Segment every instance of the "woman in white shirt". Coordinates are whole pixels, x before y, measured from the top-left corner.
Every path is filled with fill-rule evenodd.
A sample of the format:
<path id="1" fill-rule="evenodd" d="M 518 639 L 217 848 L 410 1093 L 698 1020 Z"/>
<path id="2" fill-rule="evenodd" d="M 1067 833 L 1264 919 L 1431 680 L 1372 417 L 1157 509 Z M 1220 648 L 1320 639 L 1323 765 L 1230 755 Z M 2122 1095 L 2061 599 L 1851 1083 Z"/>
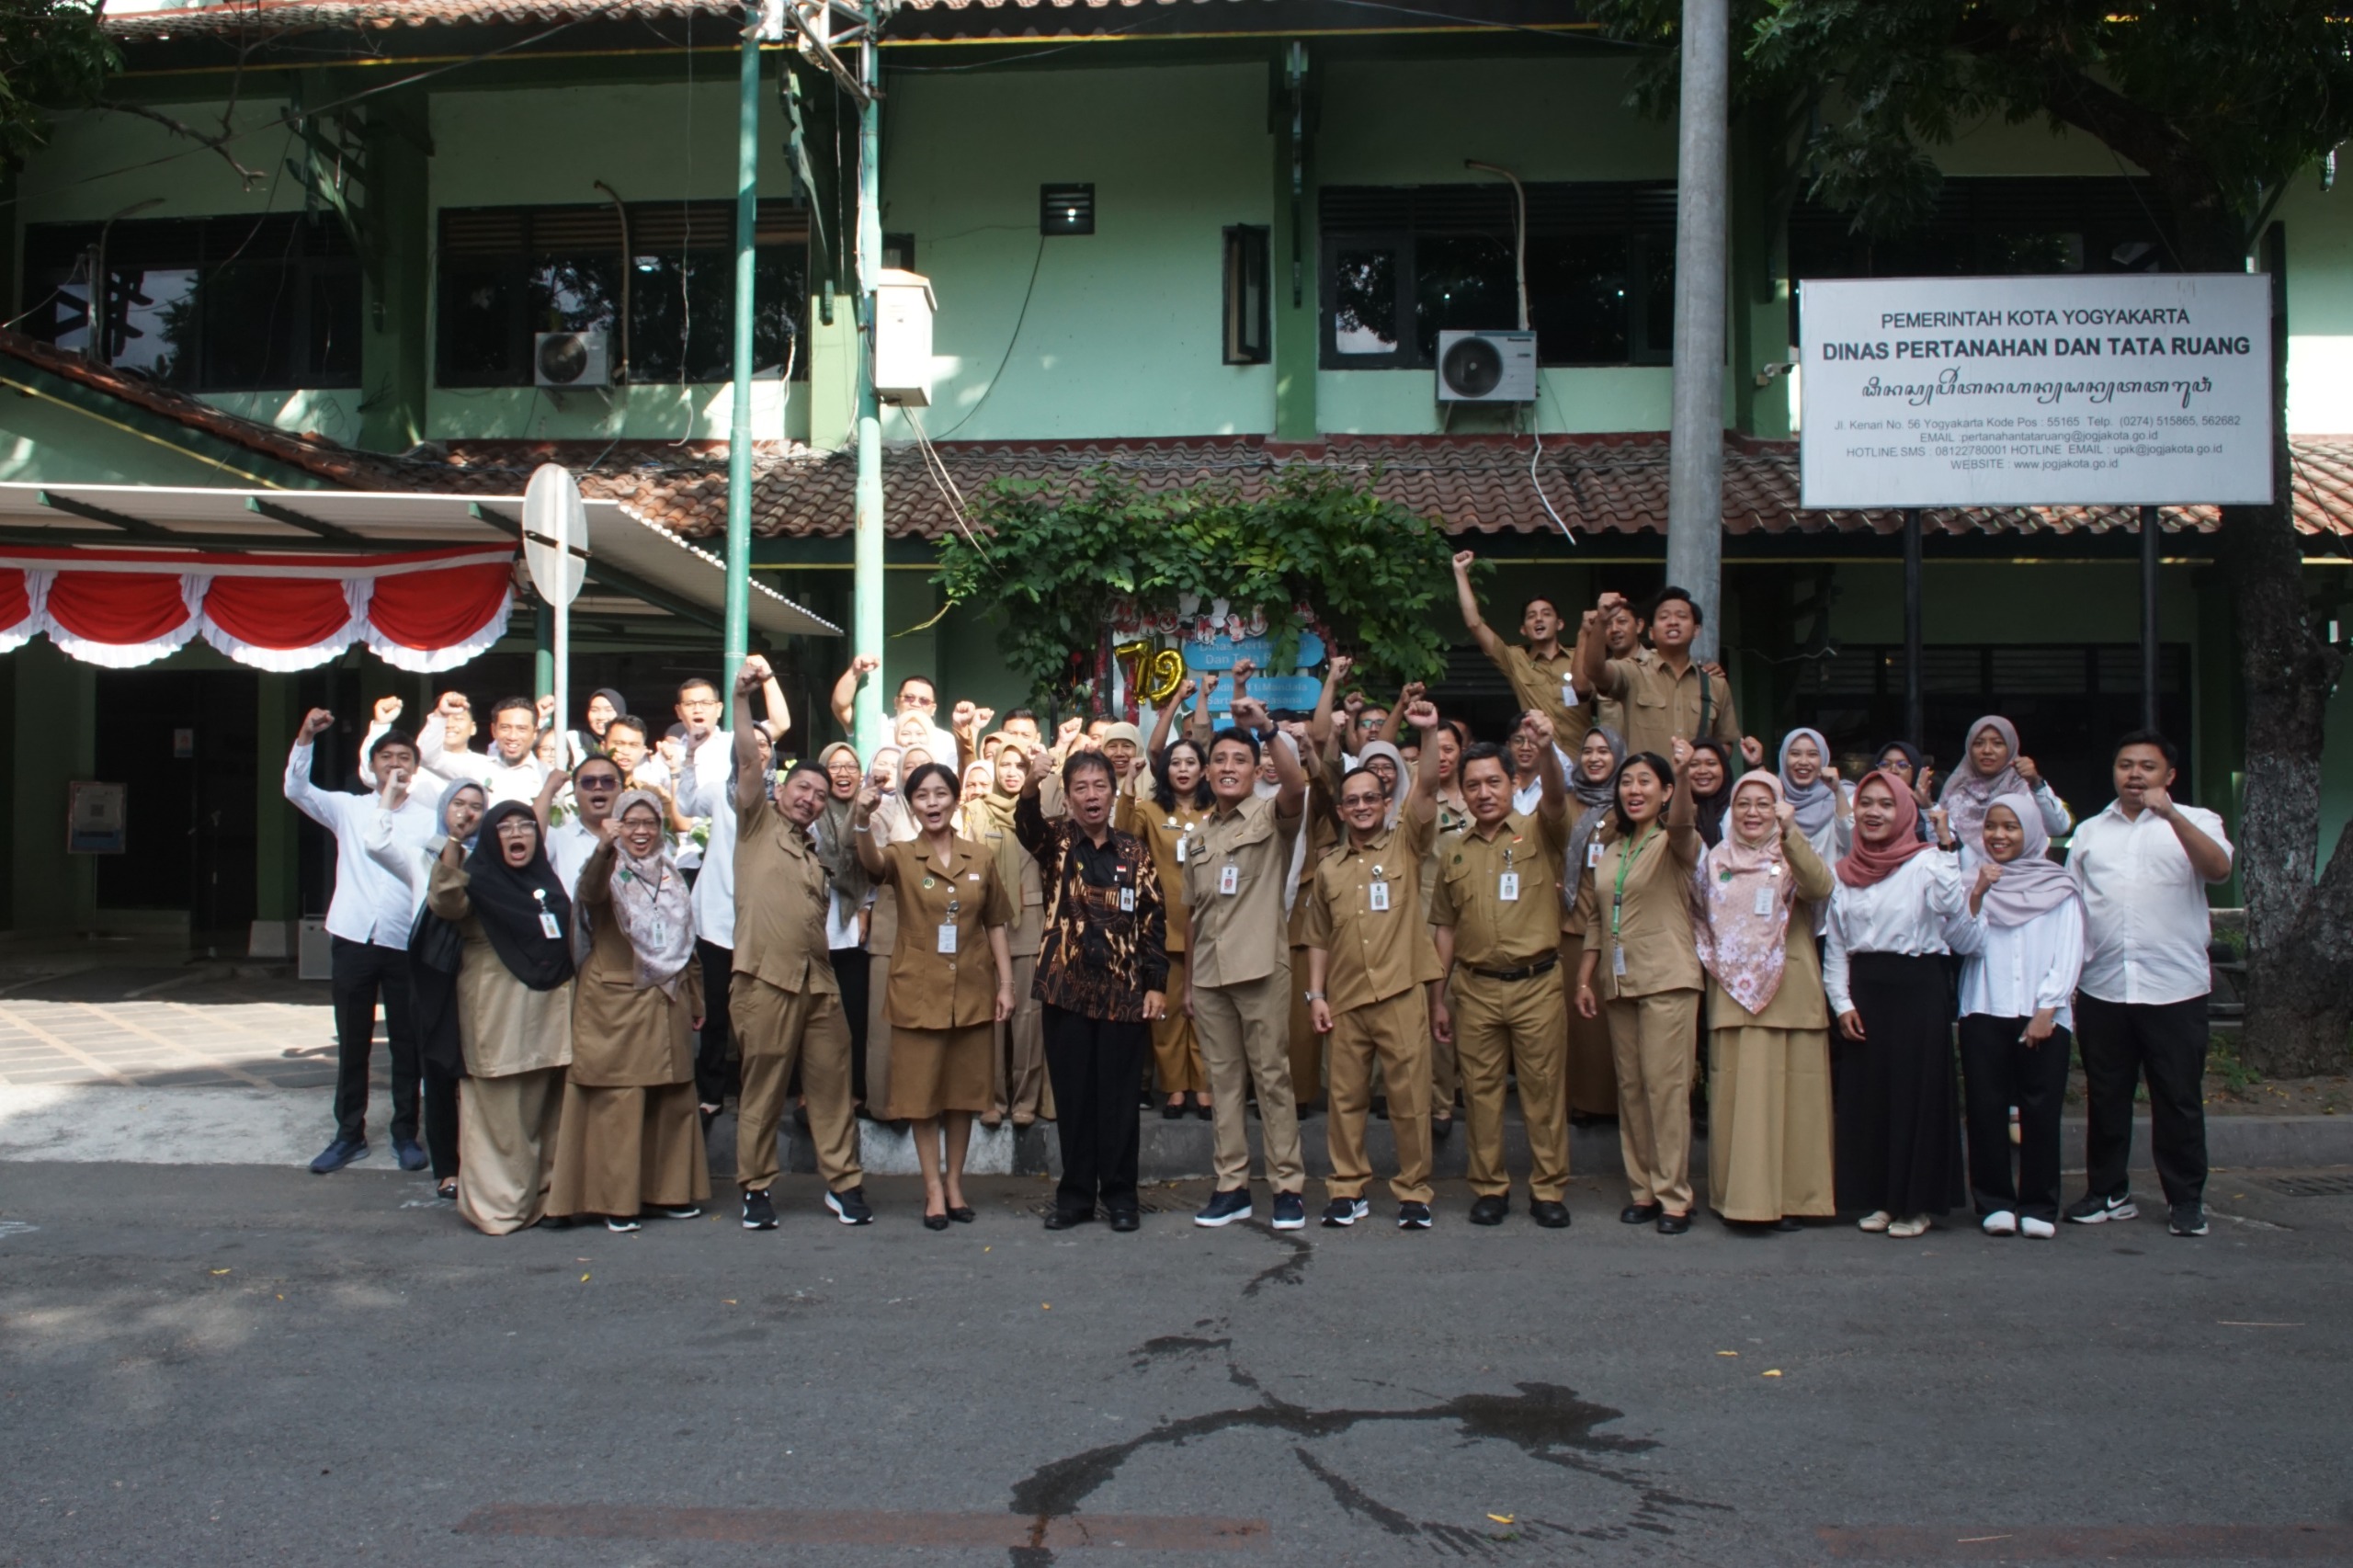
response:
<path id="1" fill-rule="evenodd" d="M 2035 798 L 2021 791 L 1996 798 L 1983 813 L 1981 842 L 1984 856 L 1969 891 L 1970 917 L 1951 928 L 1956 949 L 1967 954 L 1960 980 L 1960 1046 L 1966 1083 L 1965 1110 L 1972 1195 L 1986 1235 L 2054 1236 L 2061 1196 L 2061 1122 L 2070 1056 L 2073 997 L 2083 964 L 2085 928 L 2081 898 L 2067 869 L 2045 858 L 2050 838 Z M 2021 1134 L 2013 1172 L 2009 1107 L 2017 1106 Z"/>
<path id="2" fill-rule="evenodd" d="M 1925 842 L 1915 834 L 1918 808 L 1909 790 L 1886 773 L 1873 771 L 1859 783 L 1855 796 L 1853 848 L 1838 862 L 1828 919 L 1823 984 L 1843 1041 L 1836 1067 L 1837 1197 L 1840 1211 L 1862 1210 L 1861 1230 L 1916 1238 L 1964 1199 L 1946 926 L 1964 910 L 1965 897 L 1944 813 L 1932 813 L 1938 844 Z"/>

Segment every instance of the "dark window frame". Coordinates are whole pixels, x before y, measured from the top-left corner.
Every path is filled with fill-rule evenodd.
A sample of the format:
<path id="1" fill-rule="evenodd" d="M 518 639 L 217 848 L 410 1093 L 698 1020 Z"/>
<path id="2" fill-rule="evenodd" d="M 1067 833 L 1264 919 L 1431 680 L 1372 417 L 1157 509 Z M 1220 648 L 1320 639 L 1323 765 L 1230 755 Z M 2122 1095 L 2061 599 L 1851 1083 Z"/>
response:
<path id="1" fill-rule="evenodd" d="M 531 350 L 538 331 L 579 329 L 571 324 L 535 325 L 534 290 L 544 290 L 543 275 L 560 267 L 588 281 L 600 270 L 617 270 L 623 254 L 620 230 L 610 203 L 442 208 L 436 212 L 434 387 L 453 390 L 533 387 Z M 622 335 L 608 316 L 611 352 L 627 377 L 616 385 L 715 385 L 729 380 L 728 367 L 695 364 L 695 343 L 706 335 L 689 319 L 676 373 L 639 374 L 650 355 L 649 311 L 657 309 L 642 261 L 653 259 L 666 290 L 684 269 L 691 277 L 723 264 L 726 278 L 721 319 L 731 318 L 734 203 L 721 201 L 628 203 L 629 265 L 633 270 L 629 351 L 638 363 L 621 366 Z M 804 313 L 809 290 L 807 209 L 795 200 L 761 199 L 756 224 L 756 269 L 769 277 L 755 303 L 765 319 L 770 308 L 796 382 L 808 380 Z M 469 277 L 504 293 L 487 327 L 452 308 L 453 282 Z M 494 360 L 480 369 L 460 369 L 460 340 L 478 347 L 485 338 L 499 345 Z M 618 288 L 608 285 L 609 296 L 591 295 L 617 315 Z M 770 289 L 782 289 L 784 298 L 769 302 Z M 732 340 L 732 319 L 718 335 Z"/>
<path id="2" fill-rule="evenodd" d="M 1325 369 L 1432 369 L 1436 355 L 1422 345 L 1417 241 L 1476 237 L 1500 245 L 1505 259 L 1504 290 L 1510 294 L 1509 258 L 1516 241 L 1513 197 L 1508 187 L 1492 183 L 1411 187 L 1325 187 L 1319 194 L 1319 365 Z M 1672 363 L 1672 335 L 1652 333 L 1652 259 L 1662 246 L 1670 292 L 1674 240 L 1674 184 L 1670 181 L 1538 182 L 1526 186 L 1529 208 L 1527 237 L 1530 259 L 1550 243 L 1597 237 L 1624 242 L 1625 357 L 1598 358 L 1543 354 L 1543 321 L 1530 321 L 1540 335 L 1540 364 L 1545 369 L 1665 367 Z M 1341 256 L 1368 250 L 1393 252 L 1395 349 L 1381 354 L 1342 353 L 1337 346 Z M 1479 324 L 1478 330 L 1513 330 L 1517 322 L 1516 305 L 1508 319 Z M 1663 302 L 1671 319 L 1671 298 Z"/>
<path id="3" fill-rule="evenodd" d="M 187 218 L 29 224 L 24 230 L 22 310 L 26 333 L 51 343 L 91 327 L 86 289 L 77 316 L 61 321 L 56 307 L 75 298 L 63 292 L 104 231 L 108 278 L 104 304 L 106 360 L 131 374 L 150 374 L 131 358 L 131 280 L 153 273 L 193 271 L 191 335 L 160 382 L 195 393 L 358 389 L 362 383 L 359 346 L 366 309 L 362 266 L 347 232 L 330 213 L 279 212 Z M 248 323 L 219 319 L 238 301 L 233 286 L 270 268 L 278 271 L 269 289 L 270 315 L 257 331 Z M 231 375 L 235 348 L 249 358 L 258 343 L 263 360 L 260 374 Z"/>
<path id="4" fill-rule="evenodd" d="M 1222 235 L 1222 362 L 1232 366 L 1271 363 L 1273 354 L 1271 322 L 1271 230 L 1267 225 L 1227 225 Z"/>

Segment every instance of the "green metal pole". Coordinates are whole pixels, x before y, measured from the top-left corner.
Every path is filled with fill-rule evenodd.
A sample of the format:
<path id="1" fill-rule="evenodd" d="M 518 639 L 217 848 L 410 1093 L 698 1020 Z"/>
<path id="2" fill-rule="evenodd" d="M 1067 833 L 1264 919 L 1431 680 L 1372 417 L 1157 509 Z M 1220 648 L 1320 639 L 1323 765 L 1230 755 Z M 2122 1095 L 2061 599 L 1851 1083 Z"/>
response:
<path id="1" fill-rule="evenodd" d="M 883 495 L 881 467 L 880 406 L 874 381 L 875 271 L 881 253 L 879 194 L 880 120 L 880 7 L 870 0 L 863 7 L 865 31 L 859 75 L 868 94 L 860 111 L 858 230 L 856 255 L 859 334 L 857 398 L 857 466 L 854 554 L 853 651 L 881 654 L 883 643 Z M 883 743 L 882 686 L 888 672 L 879 671 L 862 685 L 855 700 L 855 745 L 868 757 Z"/>
<path id="2" fill-rule="evenodd" d="M 731 691 L 737 671 L 748 653 L 748 586 L 753 478 L 753 397 L 755 298 L 755 242 L 758 167 L 760 7 L 746 6 L 739 76 L 738 182 L 735 234 L 734 324 L 726 550 L 722 687 Z"/>

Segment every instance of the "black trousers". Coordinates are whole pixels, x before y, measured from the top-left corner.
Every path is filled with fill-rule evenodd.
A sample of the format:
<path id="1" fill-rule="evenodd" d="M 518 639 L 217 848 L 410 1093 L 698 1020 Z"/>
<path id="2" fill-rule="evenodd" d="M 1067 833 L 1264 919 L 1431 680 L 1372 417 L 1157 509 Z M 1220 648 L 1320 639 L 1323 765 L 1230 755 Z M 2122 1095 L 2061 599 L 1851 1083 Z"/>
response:
<path id="1" fill-rule="evenodd" d="M 455 1177 L 458 1170 L 459 1129 L 459 1079 L 440 1071 L 428 1062 L 422 1065 L 424 1140 L 431 1164 L 431 1171 L 437 1182 Z"/>
<path id="2" fill-rule="evenodd" d="M 364 1142 L 376 1010 L 381 993 L 391 1059 L 392 1135 L 394 1140 L 416 1140 L 420 1117 L 421 1056 L 409 1015 L 407 954 L 404 949 L 331 937 L 331 989 L 337 1036 L 337 1071 L 334 1107 L 339 1138 Z"/>
<path id="3" fill-rule="evenodd" d="M 706 1014 L 698 1040 L 694 1067 L 699 1102 L 709 1105 L 723 1104 L 729 1086 L 731 1025 L 729 1009 L 733 950 L 699 938 L 695 946 L 701 965 Z"/>
<path id="4" fill-rule="evenodd" d="M 2061 1194 L 2061 1122 L 2071 1050 L 2070 1031 L 2061 1027 L 2040 1045 L 2029 1047 L 2021 1039 L 2028 1019 L 1970 1015 L 1961 1018 L 1959 1036 L 1964 1082 L 1965 1126 L 1972 1199 L 1979 1217 L 2001 1210 L 2057 1223 Z M 2020 1142 L 2014 1159 L 2008 1134 L 2008 1107 L 2019 1108 Z"/>
<path id="5" fill-rule="evenodd" d="M 1056 1128 L 1064 1169 L 1056 1194 L 1057 1208 L 1068 1215 L 1092 1215 L 1097 1202 L 1112 1213 L 1137 1211 L 1140 1124 L 1136 1089 L 1142 1062 L 1150 1054 L 1150 1024 L 1092 1018 L 1048 1005 L 1042 1007 L 1045 1058 L 1058 1113 Z"/>
<path id="6" fill-rule="evenodd" d="M 1838 1061 L 1836 1094 L 1836 1205 L 1843 1214 L 1883 1210 L 1895 1218 L 1946 1214 L 1965 1200 L 1955 1052 L 1943 955 L 1903 955 L 1866 952 L 1850 955 L 1850 991 L 1867 1036 L 1864 1042 L 1847 1041 Z"/>
<path id="7" fill-rule="evenodd" d="M 2135 1085 L 2145 1076 L 2151 1110 L 2153 1158 L 2168 1204 L 2200 1202 L 2209 1169 L 2202 1109 L 2202 1081 L 2209 1042 L 2207 995 L 2164 1005 L 2131 1005 L 2106 1001 L 2078 993 L 2075 1009 L 2079 1048 L 2086 1072 L 2087 1101 L 2086 1165 L 2088 1192 L 2106 1199 L 2128 1194 Z"/>
<path id="8" fill-rule="evenodd" d="M 851 1091 L 854 1103 L 864 1104 L 867 1099 L 867 1046 L 870 1004 L 870 953 L 862 947 L 832 949 L 831 957 L 851 1040 Z"/>

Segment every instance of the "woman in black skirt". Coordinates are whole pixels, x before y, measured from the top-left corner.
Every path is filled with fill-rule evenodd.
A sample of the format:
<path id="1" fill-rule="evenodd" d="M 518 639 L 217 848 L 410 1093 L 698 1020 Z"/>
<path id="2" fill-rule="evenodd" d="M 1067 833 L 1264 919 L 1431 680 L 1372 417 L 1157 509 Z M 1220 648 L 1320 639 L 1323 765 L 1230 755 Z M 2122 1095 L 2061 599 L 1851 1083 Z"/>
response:
<path id="1" fill-rule="evenodd" d="M 1942 812 L 1932 812 L 1935 844 L 1917 835 L 1918 806 L 1911 791 L 1885 771 L 1873 771 L 1857 789 L 1853 847 L 1837 864 L 1824 962 L 1824 986 L 1845 1043 L 1837 1062 L 1836 1190 L 1841 1212 L 1863 1211 L 1859 1228 L 1907 1240 L 1927 1231 L 1931 1218 L 1965 1202 L 1946 925 L 1963 915 L 1966 895 Z"/>

